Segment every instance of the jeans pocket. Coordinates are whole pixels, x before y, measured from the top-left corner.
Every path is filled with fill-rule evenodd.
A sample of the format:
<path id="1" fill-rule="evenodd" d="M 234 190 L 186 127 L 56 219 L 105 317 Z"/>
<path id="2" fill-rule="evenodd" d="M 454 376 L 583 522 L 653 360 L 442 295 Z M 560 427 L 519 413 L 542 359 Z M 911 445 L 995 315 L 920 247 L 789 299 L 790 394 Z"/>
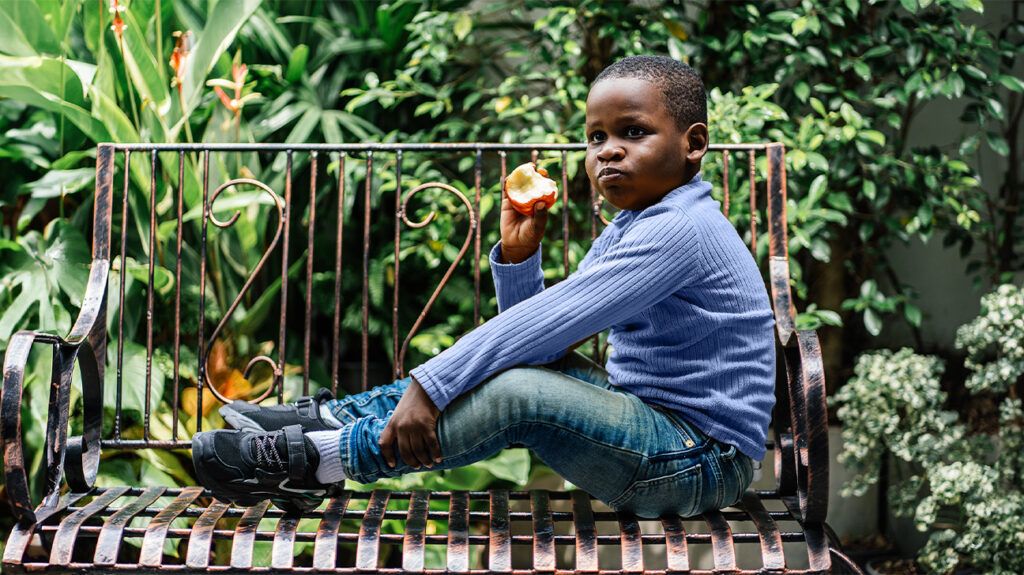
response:
<path id="1" fill-rule="evenodd" d="M 634 482 L 624 493 L 609 504 L 614 510 L 631 512 L 642 518 L 655 518 L 668 514 L 676 514 L 688 517 L 700 511 L 703 489 L 702 463 L 697 463 L 692 466 L 668 475 Z"/>

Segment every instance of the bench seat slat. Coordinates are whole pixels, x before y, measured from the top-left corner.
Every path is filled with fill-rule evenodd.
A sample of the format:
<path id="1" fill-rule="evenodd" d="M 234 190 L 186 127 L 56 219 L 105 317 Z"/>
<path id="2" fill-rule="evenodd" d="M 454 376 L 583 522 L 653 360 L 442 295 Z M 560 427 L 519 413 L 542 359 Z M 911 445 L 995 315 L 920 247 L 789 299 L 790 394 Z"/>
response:
<path id="1" fill-rule="evenodd" d="M 426 491 L 415 491 L 411 493 L 409 509 L 403 537 L 402 566 L 403 570 L 409 572 L 422 572 L 424 568 L 425 547 L 424 542 L 430 493 Z"/>
<path id="2" fill-rule="evenodd" d="M 665 534 L 666 539 L 667 567 L 668 571 L 688 572 L 690 570 L 688 556 L 688 548 L 685 530 L 681 518 L 677 515 L 673 516 L 666 516 L 661 519 Z"/>
<path id="3" fill-rule="evenodd" d="M 576 540 L 575 544 L 576 550 L 576 571 L 581 572 L 598 572 L 597 535 L 593 511 L 589 494 L 582 490 L 578 489 L 572 492 L 573 502 L 573 518 Z"/>
<path id="4" fill-rule="evenodd" d="M 67 494 L 59 498 L 56 504 L 51 507 L 40 507 L 35 510 L 36 523 L 26 525 L 16 523 L 7 541 L 3 556 L 3 564 L 21 565 L 25 552 L 33 537 L 36 525 L 42 524 L 50 517 L 62 511 L 90 493 L 80 492 Z"/>
<path id="5" fill-rule="evenodd" d="M 53 540 L 49 561 L 54 565 L 67 565 L 71 560 L 72 554 L 75 548 L 76 538 L 80 527 L 88 519 L 105 508 L 111 503 L 129 490 L 127 486 L 110 488 L 98 495 L 87 505 L 63 519 Z"/>
<path id="6" fill-rule="evenodd" d="M 232 541 L 231 564 L 232 568 L 249 569 L 252 565 L 253 551 L 256 533 L 258 527 L 270 504 L 268 499 L 246 509 L 236 526 Z"/>
<path id="7" fill-rule="evenodd" d="M 644 572 L 644 567 L 643 553 L 640 527 L 636 516 L 631 513 L 619 512 L 618 519 L 621 536 L 621 558 L 623 572 Z"/>
<path id="8" fill-rule="evenodd" d="M 209 565 L 209 558 L 214 528 L 231 504 L 217 500 L 215 500 L 194 523 L 188 541 L 188 549 L 186 559 L 186 567 L 204 569 Z"/>
<path id="9" fill-rule="evenodd" d="M 124 528 L 134 517 L 159 498 L 165 491 L 167 487 L 160 486 L 149 488 L 137 497 L 135 501 L 119 510 L 106 520 L 97 539 L 94 561 L 95 565 L 112 565 L 116 563 L 120 548 Z"/>
<path id="10" fill-rule="evenodd" d="M 302 516 L 298 514 L 289 513 L 279 519 L 275 533 L 273 542 L 271 558 L 271 567 L 274 569 L 292 569 L 294 561 L 294 545 L 296 532 L 298 524 Z"/>
<path id="11" fill-rule="evenodd" d="M 554 527 L 549 502 L 549 495 L 547 491 L 539 490 L 530 490 L 533 515 L 533 562 L 534 570 L 538 571 L 553 572 L 556 566 L 555 559 Z"/>
<path id="12" fill-rule="evenodd" d="M 167 507 L 162 510 L 152 519 L 147 527 L 140 553 L 139 565 L 149 567 L 158 567 L 162 564 L 164 542 L 171 522 L 181 514 L 203 491 L 203 487 L 194 486 L 183 489 L 179 494 Z"/>
<path id="13" fill-rule="evenodd" d="M 493 572 L 511 572 L 511 545 L 509 499 L 509 492 L 505 490 L 495 490 L 490 492 L 489 554 L 488 561 L 488 569 Z"/>
<path id="14" fill-rule="evenodd" d="M 327 507 L 318 528 L 314 546 L 313 563 L 314 568 L 320 570 L 327 570 L 334 569 L 336 565 L 339 527 L 346 507 L 350 499 L 351 492 L 345 491 L 340 496 L 332 498 Z"/>
<path id="15" fill-rule="evenodd" d="M 742 499 L 742 505 L 750 516 L 759 534 L 761 542 L 763 565 L 766 570 L 784 570 L 786 566 L 783 550 L 782 539 L 777 525 L 768 513 L 757 495 L 751 491 L 746 491 Z"/>
<path id="16" fill-rule="evenodd" d="M 468 538 L 469 520 L 469 493 L 465 491 L 453 491 L 451 494 L 449 520 L 449 526 L 447 552 L 447 567 L 449 572 L 456 572 L 463 573 L 469 571 L 469 558 L 468 554 L 469 546 Z"/>
<path id="17" fill-rule="evenodd" d="M 361 524 L 356 552 L 356 569 L 361 570 L 376 571 L 379 554 L 380 537 L 380 526 L 387 504 L 390 492 L 381 490 L 373 490 L 363 519 Z"/>
<path id="18" fill-rule="evenodd" d="M 719 510 L 704 512 L 703 516 L 710 529 L 715 569 L 717 571 L 736 571 L 736 560 L 734 544 L 731 528 Z"/>

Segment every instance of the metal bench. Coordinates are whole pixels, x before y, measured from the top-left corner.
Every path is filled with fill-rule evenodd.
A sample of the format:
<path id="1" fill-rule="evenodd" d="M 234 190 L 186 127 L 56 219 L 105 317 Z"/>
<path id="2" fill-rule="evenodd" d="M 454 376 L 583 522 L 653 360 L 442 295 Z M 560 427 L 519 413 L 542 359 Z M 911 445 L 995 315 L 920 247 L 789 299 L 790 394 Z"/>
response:
<path id="1" fill-rule="evenodd" d="M 195 572 L 271 570 L 400 573 L 822 573 L 840 569 L 859 572 L 826 523 L 828 476 L 827 414 L 820 348 L 815 332 L 795 330 L 787 248 L 784 149 L 781 144 L 714 145 L 709 156 L 719 154 L 723 211 L 729 213 L 729 160 L 745 169 L 750 201 L 749 242 L 756 247 L 759 219 L 767 217 L 769 256 L 766 277 L 776 315 L 780 366 L 773 426 L 774 488 L 748 491 L 738 506 L 693 517 L 668 516 L 652 521 L 613 511 L 580 490 L 399 491 L 347 491 L 304 516 L 285 513 L 265 503 L 242 509 L 212 499 L 199 487 L 144 486 L 94 487 L 102 451 L 189 449 L 187 433 L 179 431 L 180 345 L 183 337 L 194 338 L 198 362 L 197 412 L 206 392 L 225 400 L 207 377 L 208 354 L 227 319 L 210 331 L 203 306 L 208 275 L 207 228 L 230 228 L 238 216 L 219 220 L 212 207 L 222 192 L 248 186 L 267 194 L 278 215 L 276 236 L 223 318 L 228 318 L 268 259 L 280 258 L 281 325 L 276 358 L 255 354 L 248 368 L 262 362 L 273 370 L 273 385 L 258 397 L 283 396 L 289 269 L 299 267 L 289 259 L 290 236 L 306 237 L 305 291 L 294 289 L 304 309 L 304 394 L 310 391 L 313 253 L 332 253 L 334 297 L 331 384 L 338 391 L 343 219 L 346 192 L 345 161 L 364 164 L 363 211 L 361 390 L 368 386 L 368 278 L 372 196 L 384 165 L 401 191 L 403 156 L 430 154 L 452 160 L 470 158 L 475 197 L 469 198 L 450 185 L 432 181 L 395 195 L 393 377 L 402 378 L 408 344 L 472 243 L 475 325 L 480 322 L 481 192 L 485 162 L 499 161 L 502 177 L 510 156 L 552 157 L 554 175 L 584 145 L 423 144 L 389 145 L 136 145 L 98 146 L 90 276 L 80 314 L 65 338 L 29 330 L 14 334 L 5 353 L 2 396 L 2 438 L 7 493 L 18 522 L 7 540 L 2 563 L 4 573 L 158 571 Z M 112 429 L 104 436 L 104 375 L 107 353 L 107 290 L 118 300 L 118 325 L 124 324 L 125 274 L 113 281 L 111 230 L 120 227 L 120 262 L 124 262 L 126 241 L 157 243 L 157 180 L 172 187 L 171 224 L 182 230 L 187 154 L 201 170 L 201 238 L 198 245 L 199 311 L 182 310 L 182 239 L 157 257 L 176 274 L 172 308 L 154 309 L 154 258 L 149 257 L 145 323 L 146 381 L 123 381 L 123 341 L 118 341 Z M 402 227 L 423 228 L 436 214 L 418 223 L 408 220 L 410 196 L 431 187 L 453 194 L 469 228 L 457 257 L 399 346 L 399 252 Z M 27 360 L 34 344 L 51 347 L 53 357 L 41 502 L 33 503 L 22 444 L 21 412 Z M 174 314 L 173 340 L 160 343 L 173 353 L 171 436 L 159 438 L 152 428 L 153 313 Z M 282 162 L 283 197 L 264 183 L 251 179 L 211 182 L 210 158 L 229 153 L 263 154 Z M 127 437 L 122 426 L 122 386 L 146 386 L 141 437 Z M 336 246 L 314 245 L 314 230 L 325 218 L 316 213 L 317 195 L 336 194 Z M 69 437 L 73 372 L 76 363 L 82 380 L 82 434 Z M 591 239 L 605 220 L 600 199 L 590 190 Z M 293 171 L 311 174 L 300 183 L 308 197 L 306 217 L 291 208 L 299 190 Z M 563 273 L 569 275 L 569 210 L 562 209 Z M 148 218 L 128 208 L 127 194 L 141 193 L 149 206 Z M 180 328 L 185 313 L 198 313 L 198 330 L 189 335 Z M 133 169 L 144 173 L 150 188 L 130 191 Z M 766 182 L 759 186 L 754 163 L 759 156 L 767 162 Z M 334 181 L 318 175 L 329 160 L 340 163 Z M 561 172 L 562 206 L 569 202 L 567 173 Z M 604 353 L 595 335 L 593 349 L 597 362 Z M 121 184 L 115 186 L 118 157 L 122 160 Z M 179 555 L 164 553 L 168 541 L 175 545 Z"/>

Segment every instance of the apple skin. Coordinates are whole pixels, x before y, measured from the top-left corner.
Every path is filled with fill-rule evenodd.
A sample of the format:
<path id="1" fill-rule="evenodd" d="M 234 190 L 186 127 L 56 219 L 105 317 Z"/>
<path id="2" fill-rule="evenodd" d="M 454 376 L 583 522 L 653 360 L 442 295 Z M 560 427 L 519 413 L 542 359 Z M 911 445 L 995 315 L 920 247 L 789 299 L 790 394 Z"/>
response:
<path id="1" fill-rule="evenodd" d="M 519 166 L 505 179 L 506 193 L 514 210 L 530 218 L 536 214 L 536 204 L 543 201 L 548 209 L 557 201 L 557 184 L 548 177 L 548 171 L 542 167 L 537 167 L 531 162 Z"/>

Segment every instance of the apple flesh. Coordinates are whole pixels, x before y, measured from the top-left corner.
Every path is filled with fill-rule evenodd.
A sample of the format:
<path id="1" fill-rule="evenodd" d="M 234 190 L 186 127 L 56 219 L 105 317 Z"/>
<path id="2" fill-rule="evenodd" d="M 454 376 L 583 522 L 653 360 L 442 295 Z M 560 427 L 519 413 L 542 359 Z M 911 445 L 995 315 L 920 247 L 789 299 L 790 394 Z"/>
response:
<path id="1" fill-rule="evenodd" d="M 533 216 L 536 210 L 535 206 L 539 202 L 543 201 L 548 209 L 556 202 L 558 188 L 555 181 L 547 177 L 549 173 L 543 168 L 536 168 L 533 163 L 525 163 L 515 168 L 506 178 L 505 184 L 508 197 L 514 209 L 526 216 Z"/>

